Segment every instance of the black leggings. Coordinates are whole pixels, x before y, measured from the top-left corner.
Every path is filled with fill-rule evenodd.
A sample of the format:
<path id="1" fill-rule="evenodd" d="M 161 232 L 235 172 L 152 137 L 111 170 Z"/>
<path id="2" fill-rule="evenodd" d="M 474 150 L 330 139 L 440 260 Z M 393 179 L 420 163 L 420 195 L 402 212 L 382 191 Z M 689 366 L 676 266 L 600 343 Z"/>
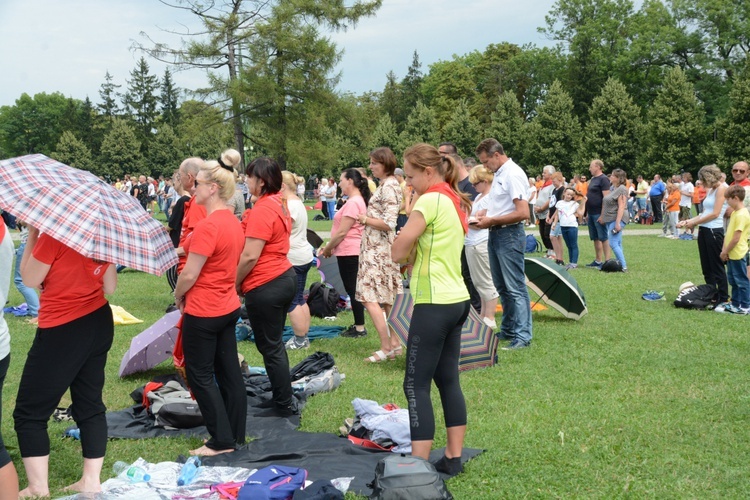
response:
<path id="1" fill-rule="evenodd" d="M 21 456 L 26 457 L 47 456 L 50 452 L 50 446 L 47 423 L 65 391 L 70 388 L 72 403 L 71 410 L 72 416 L 81 432 L 82 454 L 84 458 L 100 458 L 105 456 L 107 440 L 106 408 L 102 400 L 102 391 L 105 380 L 105 369 L 108 352 L 112 344 L 114 330 L 112 312 L 108 303 L 100 308 L 82 317 L 65 324 L 50 328 L 38 328 L 23 370 L 13 415 Z"/>
<path id="2" fill-rule="evenodd" d="M 206 443 L 206 447 L 217 450 L 233 449 L 245 442 L 245 433 L 247 410 L 247 397 L 238 359 L 235 327 L 239 314 L 239 308 L 231 313 L 217 317 L 198 317 L 185 313 L 183 321 L 183 334 L 182 338 L 187 380 L 203 416 L 210 438 Z"/>
<path id="3" fill-rule="evenodd" d="M 286 408 L 292 406 L 294 397 L 292 389 L 288 358 L 283 339 L 283 331 L 288 310 L 295 296 L 297 287 L 297 277 L 292 267 L 273 280 L 247 292 L 245 296 L 245 303 L 250 323 L 254 333 L 256 345 L 264 360 L 264 364 L 272 387 L 273 399 L 277 406 Z"/>
<path id="4" fill-rule="evenodd" d="M 2 392 L 4 380 L 10 363 L 10 353 L 0 361 L 0 425 L 2 422 Z M 6 449 L 2 438 L 2 434 L 0 432 L 0 469 L 7 465 L 11 460 L 10 456 Z"/>
<path id="5" fill-rule="evenodd" d="M 720 304 L 729 300 L 727 276 L 724 265 L 720 257 L 721 251 L 723 247 L 724 237 L 724 230 L 721 228 L 710 229 L 712 228 L 699 227 L 698 236 L 698 247 L 701 266 L 705 282 L 715 287 L 718 294 L 717 299 Z"/>
<path id="6" fill-rule="evenodd" d="M 403 386 L 408 405 L 411 437 L 412 441 L 433 440 L 435 431 L 434 415 L 430 395 L 432 379 L 440 392 L 446 428 L 466 425 L 467 419 L 465 400 L 460 385 L 458 368 L 461 344 L 461 330 L 469 312 L 469 300 L 453 304 L 415 304 L 410 324 L 407 351 L 407 366 Z"/>
<path id="7" fill-rule="evenodd" d="M 355 325 L 365 325 L 364 307 L 360 302 L 355 299 L 357 277 L 359 266 L 359 255 L 351 256 L 337 256 L 337 262 L 344 287 L 350 299 Z"/>

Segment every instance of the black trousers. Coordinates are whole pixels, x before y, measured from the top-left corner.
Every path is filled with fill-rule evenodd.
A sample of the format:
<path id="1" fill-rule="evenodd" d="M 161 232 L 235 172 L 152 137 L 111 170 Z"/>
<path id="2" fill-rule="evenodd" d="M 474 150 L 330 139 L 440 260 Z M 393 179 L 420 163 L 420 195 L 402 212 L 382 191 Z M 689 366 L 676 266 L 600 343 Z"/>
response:
<path id="1" fill-rule="evenodd" d="M 543 246 L 548 250 L 552 250 L 553 248 L 550 235 L 551 231 L 551 225 L 547 223 L 545 218 L 539 217 L 537 225 L 538 225 L 540 236 L 542 240 Z"/>
<path id="2" fill-rule="evenodd" d="M 653 221 L 655 223 L 664 221 L 663 220 L 662 206 L 663 195 L 657 196 L 651 196 L 650 199 L 651 204 L 654 218 Z"/>
<path id="3" fill-rule="evenodd" d="M 340 274 L 347 294 L 349 294 L 355 325 L 365 325 L 364 306 L 358 301 L 355 298 L 356 287 L 359 264 L 359 255 L 352 256 L 337 256 L 337 262 Z"/>
<path id="4" fill-rule="evenodd" d="M 446 428 L 466 425 L 467 419 L 465 400 L 461 389 L 458 369 L 461 344 L 461 330 L 469 312 L 469 302 L 465 301 L 454 304 L 418 304 L 414 306 L 407 347 L 407 364 L 403 387 L 408 404 L 411 437 L 412 441 L 433 440 L 435 431 L 434 415 L 430 394 L 433 379 L 440 393 Z"/>
<path id="5" fill-rule="evenodd" d="M 723 228 L 710 229 L 710 228 L 699 227 L 698 236 L 698 245 L 701 267 L 703 274 L 706 283 L 713 286 L 717 289 L 719 303 L 725 302 L 729 300 L 728 286 L 727 277 L 724 265 L 720 257 L 724 239 L 724 232 Z"/>
<path id="6" fill-rule="evenodd" d="M 9 365 L 11 356 L 10 353 L 0 361 L 0 425 L 2 422 L 2 393 L 3 385 Z M 9 463 L 11 462 L 11 458 L 5 447 L 2 436 L 0 432 L 0 470 Z"/>
<path id="7" fill-rule="evenodd" d="M 105 456 L 107 440 L 106 408 L 102 400 L 102 391 L 105 380 L 105 369 L 108 352 L 112 345 L 114 329 L 112 313 L 108 304 L 82 317 L 65 324 L 50 328 L 38 328 L 24 367 L 19 386 L 14 413 L 15 428 L 22 458 L 50 455 L 50 445 L 46 424 L 66 390 L 70 388 L 72 403 L 71 410 L 72 416 L 81 432 L 82 454 L 84 458 L 100 458 Z"/>
<path id="8" fill-rule="evenodd" d="M 470 296 L 470 304 L 477 312 L 481 312 L 482 302 L 481 298 L 475 287 L 471 278 L 470 271 L 466 257 L 465 248 L 461 251 L 461 271 L 463 280 Z"/>
<path id="9" fill-rule="evenodd" d="M 206 443 L 206 447 L 217 450 L 233 449 L 245 442 L 245 434 L 247 411 L 247 396 L 238 360 L 235 326 L 239 316 L 239 308 L 231 313 L 217 317 L 201 317 L 185 314 L 183 320 L 183 335 L 182 339 L 187 379 L 193 394 L 201 410 L 210 438 Z"/>
<path id="10" fill-rule="evenodd" d="M 245 300 L 249 320 L 255 336 L 256 346 L 263 357 L 266 370 L 272 386 L 273 400 L 277 406 L 287 408 L 293 404 L 293 395 L 288 357 L 282 337 L 287 313 L 296 293 L 297 277 L 292 267 L 277 278 L 246 293 Z"/>
<path id="11" fill-rule="evenodd" d="M 327 202 L 326 201 L 322 201 L 322 206 L 321 208 L 323 216 L 327 219 L 329 219 L 328 208 Z"/>

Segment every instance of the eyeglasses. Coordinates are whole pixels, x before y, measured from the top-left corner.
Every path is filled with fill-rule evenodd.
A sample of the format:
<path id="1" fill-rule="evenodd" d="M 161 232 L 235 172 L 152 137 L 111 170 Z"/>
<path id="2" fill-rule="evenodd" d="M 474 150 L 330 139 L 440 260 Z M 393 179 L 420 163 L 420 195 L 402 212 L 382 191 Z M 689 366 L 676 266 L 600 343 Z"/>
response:
<path id="1" fill-rule="evenodd" d="M 471 183 L 474 186 L 476 186 L 481 183 L 485 182 L 487 182 L 483 180 L 479 180 L 479 181 Z"/>
<path id="2" fill-rule="evenodd" d="M 732 173 L 747 173 L 747 170 L 741 169 L 732 169 Z"/>
<path id="3" fill-rule="evenodd" d="M 197 188 L 201 184 L 207 185 L 212 184 L 216 184 L 212 182 L 200 182 L 196 179 L 194 182 L 194 188 Z"/>

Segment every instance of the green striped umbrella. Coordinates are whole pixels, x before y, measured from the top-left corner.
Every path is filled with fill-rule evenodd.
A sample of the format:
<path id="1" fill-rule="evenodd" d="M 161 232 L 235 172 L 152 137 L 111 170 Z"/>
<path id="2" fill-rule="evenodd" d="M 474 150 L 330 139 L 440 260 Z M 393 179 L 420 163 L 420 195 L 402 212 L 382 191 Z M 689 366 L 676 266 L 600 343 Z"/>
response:
<path id="1" fill-rule="evenodd" d="M 470 312 L 462 328 L 461 339 L 461 348 L 459 362 L 459 370 L 463 371 L 495 365 L 495 356 L 499 340 L 490 327 L 485 324 L 474 309 L 470 306 Z M 387 321 L 399 337 L 403 344 L 407 345 L 408 335 L 413 309 L 413 301 L 410 293 L 396 295 L 392 309 Z"/>
<path id="2" fill-rule="evenodd" d="M 584 315 L 588 313 L 584 294 L 575 279 L 561 266 L 546 258 L 525 257 L 525 272 L 527 285 L 540 296 L 540 299 L 563 314 L 567 318 L 578 320 Z"/>

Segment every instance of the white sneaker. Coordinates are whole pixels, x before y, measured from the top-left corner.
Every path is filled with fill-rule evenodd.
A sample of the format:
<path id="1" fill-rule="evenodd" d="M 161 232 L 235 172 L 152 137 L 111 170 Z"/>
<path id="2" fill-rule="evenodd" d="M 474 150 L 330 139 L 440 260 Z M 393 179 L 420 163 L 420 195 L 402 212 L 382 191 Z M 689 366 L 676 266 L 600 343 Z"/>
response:
<path id="1" fill-rule="evenodd" d="M 497 327 L 496 321 L 487 317 L 483 317 L 483 322 L 493 330 L 495 330 Z"/>

